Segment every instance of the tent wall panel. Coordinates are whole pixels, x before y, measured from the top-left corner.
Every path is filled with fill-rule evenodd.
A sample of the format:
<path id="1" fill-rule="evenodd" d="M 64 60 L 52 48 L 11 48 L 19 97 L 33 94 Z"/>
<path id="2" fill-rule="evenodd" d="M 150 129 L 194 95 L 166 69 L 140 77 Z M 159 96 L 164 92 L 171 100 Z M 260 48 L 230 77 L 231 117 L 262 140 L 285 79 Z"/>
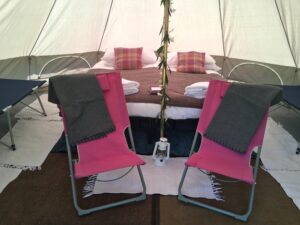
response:
<path id="1" fill-rule="evenodd" d="M 35 74 L 38 75 L 45 64 L 49 62 L 51 60 L 56 58 L 60 58 L 50 63 L 49 63 L 43 71 L 41 75 L 56 74 L 69 73 L 73 73 L 77 70 L 81 71 L 80 68 L 81 70 L 86 72 L 88 67 L 86 63 L 83 60 L 70 57 L 71 58 L 61 58 L 59 57 L 70 56 L 80 56 L 87 60 L 90 64 L 92 67 L 97 61 L 98 56 L 100 53 L 100 58 L 103 54 L 103 52 L 90 52 L 86 53 L 74 54 L 62 55 L 40 56 L 32 56 L 31 59 L 31 64 L 30 71 L 31 69 L 31 74 Z"/>
<path id="2" fill-rule="evenodd" d="M 97 61 L 97 58 L 103 57 L 103 52 L 90 52 L 86 53 L 74 54 L 62 55 L 40 56 L 35 56 L 27 57 L 29 56 L 14 58 L 12 59 L 0 60 L 0 78 L 23 79 L 27 79 L 31 77 L 28 75 L 38 75 L 45 64 L 51 60 L 59 57 L 70 56 L 80 56 L 87 60 L 92 67 Z M 49 74 L 55 74 L 70 73 L 87 72 L 88 67 L 86 63 L 79 59 L 73 58 L 63 58 L 53 61 L 53 63 L 49 63 L 45 69 L 43 75 L 49 76 Z"/>
<path id="3" fill-rule="evenodd" d="M 111 0 L 84 0 L 86 1 L 78 0 L 67 1 L 65 0 L 61 0 L 56 2 L 55 6 L 34 49 L 33 50 L 32 55 L 51 55 L 80 53 L 97 51 L 101 36 L 104 30 L 106 18 L 108 13 Z"/>
<path id="4" fill-rule="evenodd" d="M 159 33 L 162 25 L 163 13 L 163 7 L 160 6 L 160 0 L 145 0 L 141 1 L 125 0 L 117 1 L 115 0 L 113 5 L 112 10 L 104 36 L 102 45 L 100 49 L 104 51 L 107 49 L 114 47 L 137 47 L 141 46 L 156 50 L 160 45 L 160 38 Z"/>
<path id="5" fill-rule="evenodd" d="M 231 0 L 229 1 L 223 0 L 224 8 L 226 12 L 224 15 L 224 33 L 226 49 L 226 57 L 245 59 L 268 63 L 289 66 L 295 66 L 293 60 L 278 13 L 276 7 L 274 0 Z"/>
<path id="6" fill-rule="evenodd" d="M 40 31 L 41 30 L 51 8 L 53 4 L 54 0 L 41 1 L 39 0 L 4 0 L 0 2 L 0 59 L 5 59 L 29 55 L 30 52 Z"/>
<path id="7" fill-rule="evenodd" d="M 0 76 L 1 78 L 20 79 L 26 79 L 29 73 L 29 68 L 28 57 L 19 57 L 15 58 L 0 60 Z"/>
<path id="8" fill-rule="evenodd" d="M 208 52 L 209 54 L 218 55 L 223 55 L 222 33 L 219 9 L 219 0 L 200 0 L 196 1 L 190 0 L 185 1 L 174 1 L 174 7 L 175 11 L 171 18 L 170 26 L 173 30 L 170 36 L 174 37 L 174 41 L 170 45 L 170 50 L 185 51 L 195 50 Z"/>
<path id="9" fill-rule="evenodd" d="M 290 43 L 292 53 L 295 59 L 295 62 L 298 69 L 300 66 L 300 1 L 298 0 L 276 0 L 279 10 L 280 14 L 281 14 L 284 27 L 287 33 L 289 43 Z"/>
<path id="10" fill-rule="evenodd" d="M 238 64 L 248 62 L 261 63 L 261 62 L 246 60 L 231 58 L 226 58 L 224 65 L 222 74 L 229 79 L 231 79 L 246 82 L 252 83 L 269 84 L 280 84 L 279 80 L 275 74 L 270 70 L 260 66 L 254 65 L 245 65 L 241 66 L 234 70 L 230 77 L 230 78 L 227 77 L 232 68 Z M 291 67 L 272 64 L 264 63 L 263 64 L 270 67 L 276 71 L 280 76 L 284 84 L 289 85 L 299 84 L 299 76 L 295 72 L 295 67 Z"/>

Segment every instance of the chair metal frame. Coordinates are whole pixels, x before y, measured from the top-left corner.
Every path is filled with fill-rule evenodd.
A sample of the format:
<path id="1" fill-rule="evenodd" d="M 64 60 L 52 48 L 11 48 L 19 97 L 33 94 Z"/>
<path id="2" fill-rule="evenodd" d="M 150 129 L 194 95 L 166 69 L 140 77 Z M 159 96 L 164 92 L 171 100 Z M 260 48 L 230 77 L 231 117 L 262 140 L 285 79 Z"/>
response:
<path id="1" fill-rule="evenodd" d="M 257 148 L 257 152 L 256 159 L 254 163 L 254 165 L 252 165 L 253 179 L 253 183 L 251 183 L 251 188 L 249 198 L 247 211 L 245 213 L 241 213 L 241 214 L 228 210 L 227 210 L 213 206 L 209 204 L 203 203 L 197 200 L 197 201 L 193 199 L 183 195 L 182 191 L 182 187 L 188 170 L 189 165 L 185 165 L 185 168 L 182 175 L 178 189 L 178 200 L 197 206 L 203 207 L 216 212 L 229 216 L 242 221 L 247 221 L 248 218 L 252 211 L 253 207 L 254 196 L 256 181 L 260 158 L 262 146 L 261 147 L 262 143 L 257 143 L 256 145 L 252 146 L 254 148 L 248 149 L 252 151 L 256 148 Z M 203 140 L 203 136 L 202 131 L 198 130 L 198 127 L 197 127 L 192 144 L 189 155 L 190 158 L 194 152 L 195 154 L 195 149 L 196 143 L 200 134 L 202 138 L 201 140 Z M 201 149 L 202 141 L 197 151 L 201 151 L 202 147 Z M 199 127 L 199 123 L 201 119 L 202 118 L 199 119 L 198 125 Z M 267 116 L 266 114 L 265 117 Z M 229 177 L 231 176 L 226 176 Z"/>
<path id="2" fill-rule="evenodd" d="M 253 169 L 254 182 L 251 186 L 248 207 L 246 212 L 241 214 L 235 213 L 231 211 L 215 207 L 208 204 L 197 201 L 187 197 L 182 194 L 182 187 L 187 173 L 188 167 L 186 164 L 181 178 L 178 190 L 178 200 L 197 206 L 203 207 L 216 212 L 229 216 L 233 217 L 236 219 L 243 221 L 247 221 L 248 218 L 252 211 L 253 207 L 254 196 L 256 181 L 257 173 L 259 166 L 260 157 L 261 151 L 262 146 L 255 146 L 258 147 L 257 154 L 255 162 Z M 190 157 L 194 152 L 196 142 L 200 133 L 196 131 L 193 141 L 191 149 L 189 155 Z"/>
<path id="3" fill-rule="evenodd" d="M 74 174 L 74 164 L 77 160 L 72 158 L 71 148 L 69 143 L 69 139 L 67 134 L 65 134 L 67 149 L 69 168 L 70 172 L 71 184 L 72 190 L 73 204 L 79 216 L 90 214 L 94 212 L 118 206 L 127 204 L 129 203 L 141 201 L 146 199 L 146 187 L 143 175 L 141 169 L 139 165 L 137 167 L 139 175 L 143 189 L 142 193 L 139 196 L 130 198 L 125 200 L 118 201 L 113 203 L 109 203 L 104 205 L 99 206 L 85 209 L 81 208 L 78 203 L 77 193 L 76 182 Z M 132 145 L 133 146 L 134 146 L 134 144 L 131 129 L 129 126 L 128 128 L 130 136 L 130 141 Z M 134 147 L 133 147 L 133 151 L 135 151 Z"/>
<path id="4" fill-rule="evenodd" d="M 68 160 L 70 175 L 72 191 L 73 204 L 79 216 L 87 215 L 88 214 L 110 208 L 134 202 L 141 201 L 146 199 L 146 186 L 143 175 L 141 169 L 139 165 L 136 166 L 138 171 L 138 172 L 141 182 L 143 190 L 142 191 L 138 196 L 115 202 L 102 205 L 96 207 L 88 208 L 84 209 L 79 206 L 78 202 L 76 184 L 74 169 L 74 164 L 76 163 L 77 159 L 73 159 L 72 157 L 71 148 L 68 136 L 69 135 L 65 132 L 66 145 L 67 147 Z M 128 147 L 128 151 L 133 150 L 131 151 L 136 152 L 134 141 L 132 133 L 131 126 L 129 125 L 125 128 L 124 132 L 124 136 L 125 134 L 126 129 L 128 129 L 129 136 L 131 147 L 131 149 Z M 124 175 L 120 176 L 122 177 L 128 174 L 129 172 L 128 170 Z M 131 166 L 131 168 L 133 167 L 135 166 Z M 112 180 L 113 181 L 116 179 Z M 127 144 L 128 145 L 128 141 Z"/>

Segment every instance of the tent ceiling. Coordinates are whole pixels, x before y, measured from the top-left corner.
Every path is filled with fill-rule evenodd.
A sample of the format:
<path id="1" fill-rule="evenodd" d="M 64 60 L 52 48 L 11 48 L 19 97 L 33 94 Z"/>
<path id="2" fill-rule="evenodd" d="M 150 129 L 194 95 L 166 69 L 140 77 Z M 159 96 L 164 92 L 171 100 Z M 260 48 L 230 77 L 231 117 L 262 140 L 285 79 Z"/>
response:
<path id="1" fill-rule="evenodd" d="M 71 54 L 87 54 L 92 52 L 103 51 L 109 48 L 120 46 L 132 47 L 139 46 L 152 49 L 158 48 L 160 44 L 159 32 L 162 24 L 163 10 L 159 0 L 42 0 L 1 0 L 0 5 L 0 75 L 14 68 L 9 68 L 18 64 L 3 62 L 9 59 L 20 57 Z M 170 50 L 186 51 L 191 50 L 204 51 L 210 54 L 245 60 L 251 60 L 290 67 L 299 68 L 300 62 L 300 0 L 173 0 L 175 12 L 172 14 L 170 27 L 174 30 L 170 33 L 174 39 L 170 46 Z"/>

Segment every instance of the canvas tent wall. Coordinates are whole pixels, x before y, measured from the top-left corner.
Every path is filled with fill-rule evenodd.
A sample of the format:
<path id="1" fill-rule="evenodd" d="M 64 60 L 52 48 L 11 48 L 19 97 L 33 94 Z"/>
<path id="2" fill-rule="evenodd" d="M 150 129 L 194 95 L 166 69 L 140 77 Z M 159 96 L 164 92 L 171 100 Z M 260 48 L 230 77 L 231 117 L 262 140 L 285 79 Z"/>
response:
<path id="1" fill-rule="evenodd" d="M 32 74 L 37 74 L 45 62 L 54 57 L 64 55 L 79 55 L 85 57 L 92 65 L 98 61 L 106 49 L 118 46 L 133 47 L 141 46 L 146 48 L 155 49 L 160 45 L 159 31 L 162 24 L 163 10 L 159 0 L 27 0 L 0 0 L 0 77 L 23 79 Z M 244 61 L 255 61 L 270 65 L 280 73 L 285 84 L 300 84 L 300 63 L 300 0 L 173 0 L 173 8 L 177 11 L 171 16 L 170 26 L 173 30 L 171 33 L 174 39 L 170 46 L 170 51 L 185 51 L 189 50 L 204 51 L 217 57 L 218 65 L 222 67 L 222 72 L 225 76 L 233 66 Z M 74 59 L 64 59 L 51 64 L 50 70 L 86 66 Z M 244 75 L 249 78 L 256 70 L 244 68 L 236 76 Z"/>

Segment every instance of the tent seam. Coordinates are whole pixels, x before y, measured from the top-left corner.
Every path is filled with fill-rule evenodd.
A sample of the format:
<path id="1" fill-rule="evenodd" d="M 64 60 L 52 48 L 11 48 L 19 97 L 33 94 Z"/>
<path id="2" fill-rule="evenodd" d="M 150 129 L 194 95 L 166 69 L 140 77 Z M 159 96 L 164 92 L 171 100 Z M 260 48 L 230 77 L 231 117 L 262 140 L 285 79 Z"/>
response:
<path id="1" fill-rule="evenodd" d="M 47 23 L 51 14 L 56 3 L 56 0 L 54 0 L 54 2 L 46 19 L 42 28 L 39 33 L 37 38 L 28 56 L 30 57 L 40 37 L 45 27 L 45 26 Z"/>
<path id="2" fill-rule="evenodd" d="M 294 62 L 296 68 L 296 72 L 298 68 L 297 69 L 297 64 L 295 56 L 293 53 L 293 50 L 291 44 L 289 40 L 289 37 L 285 26 L 280 12 L 277 2 L 277 0 L 274 0 L 274 4 L 275 3 L 279 18 L 281 22 L 281 24 L 283 28 L 285 34 L 286 40 L 288 44 L 290 52 Z"/>
<path id="3" fill-rule="evenodd" d="M 105 32 L 107 27 L 111 12 L 112 7 L 114 0 L 111 0 L 110 8 L 108 13 L 106 21 L 102 35 L 100 41 L 99 46 L 97 52 L 99 52 L 101 47 Z"/>
<path id="4" fill-rule="evenodd" d="M 224 18 L 222 18 L 221 2 L 221 0 L 218 0 L 219 4 L 219 11 L 220 19 L 221 29 L 222 39 L 223 55 L 222 68 L 222 72 L 220 73 L 224 74 L 224 65 L 226 58 L 225 48 L 224 33 L 224 28 L 223 26 Z"/>
<path id="5" fill-rule="evenodd" d="M 56 3 L 56 0 L 54 0 L 54 2 L 43 25 L 34 43 L 28 56 L 27 55 L 28 59 L 28 77 L 32 76 L 31 75 L 31 56 L 34 49 L 43 31 L 46 24 L 47 23 L 50 16 Z"/>

